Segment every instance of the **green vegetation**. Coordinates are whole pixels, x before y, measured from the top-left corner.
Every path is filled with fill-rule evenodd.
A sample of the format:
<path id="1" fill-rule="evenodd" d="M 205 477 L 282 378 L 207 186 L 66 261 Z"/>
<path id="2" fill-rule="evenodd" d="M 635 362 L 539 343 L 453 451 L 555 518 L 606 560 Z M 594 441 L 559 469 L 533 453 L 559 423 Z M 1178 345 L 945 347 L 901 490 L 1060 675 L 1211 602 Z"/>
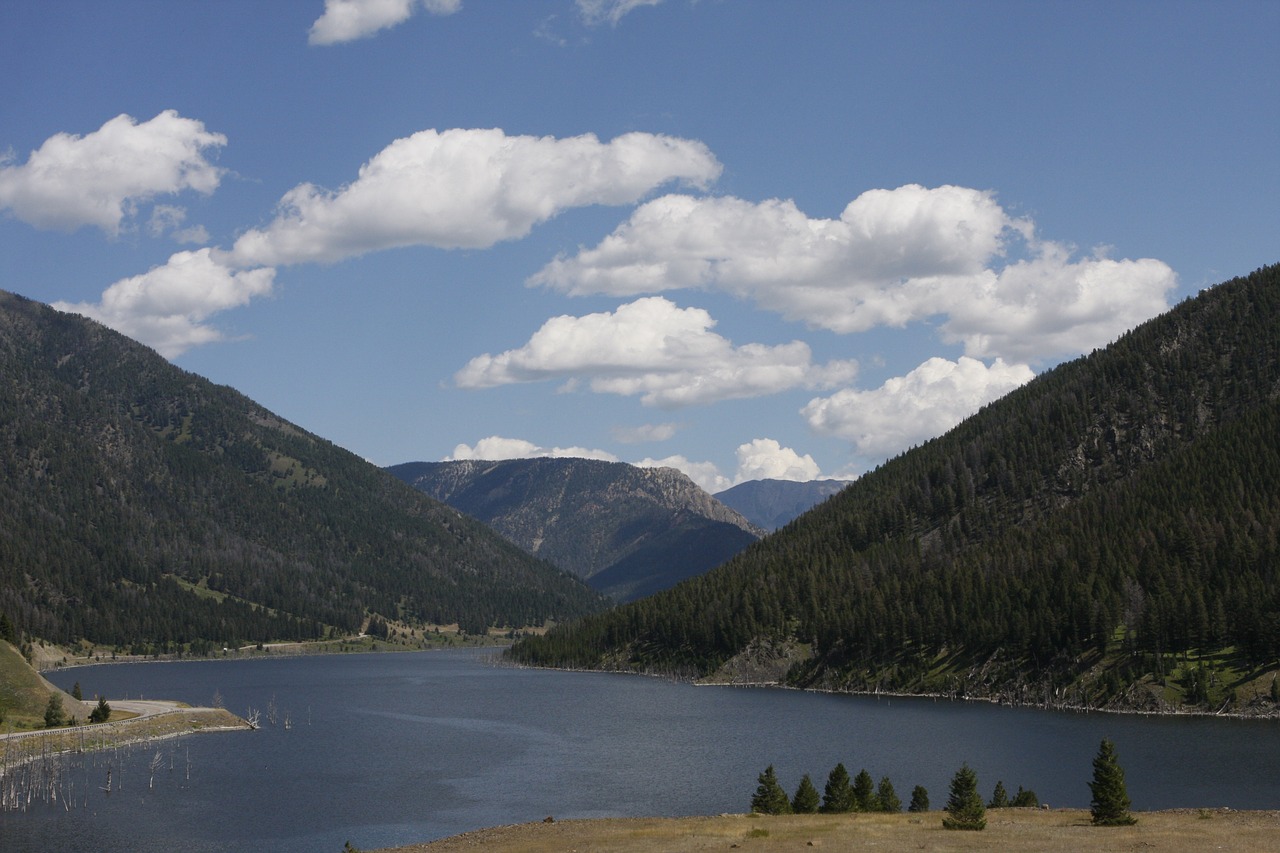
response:
<path id="1" fill-rule="evenodd" d="M 773 766 L 769 765 L 764 772 L 760 774 L 756 791 L 751 800 L 751 811 L 762 814 L 786 814 L 791 812 L 791 803 L 776 776 Z"/>
<path id="2" fill-rule="evenodd" d="M 275 640 L 314 640 L 357 633 L 370 613 L 411 624 L 456 624 L 471 635 L 569 620 L 608 604 L 571 576 L 522 552 L 485 527 L 413 490 L 365 461 L 282 420 L 237 393 L 174 367 L 156 353 L 83 318 L 0 291 L 0 531 L 0 631 L 17 641 L 37 637 L 68 646 L 84 638 L 132 653 L 197 653 Z"/>
<path id="3" fill-rule="evenodd" d="M 946 807 L 947 816 L 943 820 L 944 829 L 979 831 L 986 828 L 985 809 L 978 793 L 976 773 L 965 764 L 956 773 L 951 782 L 949 798 Z"/>
<path id="4" fill-rule="evenodd" d="M 785 681 L 795 687 L 993 697 L 1020 703 L 1155 710 L 1180 706 L 1274 714 L 1270 690 L 1280 653 L 1280 412 L 1280 267 L 1271 267 L 1207 290 L 1101 350 L 1047 372 L 943 436 L 888 462 L 726 564 L 673 589 L 522 641 L 508 652 L 513 660 L 532 664 L 621 669 L 708 678 L 751 648 L 805 646 L 810 656 L 791 665 Z"/>
<path id="5" fill-rule="evenodd" d="M 1093 762 L 1093 780 L 1089 785 L 1092 796 L 1091 805 L 1091 820 L 1094 825 L 1105 826 L 1121 826 L 1133 824 L 1135 820 L 1129 811 L 1131 803 L 1127 791 L 1123 769 L 1119 766 L 1113 743 L 1109 739 L 1104 739 Z"/>
<path id="6" fill-rule="evenodd" d="M 842 813 L 854 811 L 855 807 L 855 800 L 849 775 L 843 763 L 838 763 L 830 772 L 824 788 L 824 792 L 820 811 L 824 813 Z"/>
<path id="7" fill-rule="evenodd" d="M 792 813 L 803 814 L 812 814 L 819 812 L 820 802 L 819 795 L 809 775 L 804 774 L 791 803 Z"/>
<path id="8" fill-rule="evenodd" d="M 917 784 L 913 789 L 910 803 L 908 807 L 909 812 L 914 813 L 927 812 L 930 808 L 929 798 L 927 789 Z"/>

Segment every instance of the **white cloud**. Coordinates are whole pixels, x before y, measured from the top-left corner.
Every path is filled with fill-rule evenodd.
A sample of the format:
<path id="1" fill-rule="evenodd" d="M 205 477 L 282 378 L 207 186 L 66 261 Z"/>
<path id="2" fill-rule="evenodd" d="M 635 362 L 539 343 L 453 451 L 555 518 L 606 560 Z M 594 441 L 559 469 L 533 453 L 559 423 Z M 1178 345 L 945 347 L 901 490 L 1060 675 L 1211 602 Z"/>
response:
<path id="1" fill-rule="evenodd" d="M 1073 261 L 1067 248 L 1051 243 L 1040 243 L 1037 257 L 1007 265 L 998 273 L 988 273 L 948 306 L 947 318 L 940 331 L 947 342 L 963 342 L 966 354 L 983 359 L 998 356 L 1029 362 L 1053 355 L 1073 355 L 1107 345 L 1126 331 L 1168 309 L 1167 296 L 1177 285 L 1176 275 L 1164 262 L 1148 259 L 1118 261 L 1096 257 Z"/>
<path id="2" fill-rule="evenodd" d="M 737 449 L 738 471 L 734 482 L 762 479 L 773 479 L 805 482 L 819 478 L 821 472 L 819 466 L 809 454 L 802 456 L 791 448 L 783 447 L 775 439 L 761 438 L 741 445 Z"/>
<path id="3" fill-rule="evenodd" d="M 623 17 L 638 8 L 658 5 L 664 0 L 577 0 L 577 5 L 581 19 L 587 26 L 596 26 L 606 22 L 616 27 Z"/>
<path id="4" fill-rule="evenodd" d="M 198 225 L 180 229 L 186 218 L 186 209 L 177 206 L 156 204 L 153 209 L 147 224 L 148 233 L 154 237 L 162 237 L 167 233 L 178 243 L 207 243 L 210 237 L 204 226 Z"/>
<path id="5" fill-rule="evenodd" d="M 625 134 L 603 144 L 592 134 L 568 138 L 509 136 L 499 129 L 454 129 L 443 131 L 425 130 L 393 142 L 360 168 L 357 180 L 334 193 L 303 183 L 283 196 L 278 217 L 263 230 L 248 231 L 236 242 L 232 256 L 243 265 L 279 265 L 313 261 L 334 261 L 380 249 L 416 245 L 446 248 L 482 248 L 524 236 L 536 225 L 573 206 L 631 204 L 665 183 L 679 179 L 701 187 L 718 176 L 722 166 L 701 142 L 639 132 Z"/>
<path id="6" fill-rule="evenodd" d="M 346 42 L 370 36 L 382 30 L 396 26 L 411 17 L 419 7 L 430 13 L 443 16 L 455 13 L 461 8 L 461 0 L 326 0 L 323 15 L 314 22 L 309 33 L 309 43 L 313 45 L 328 45 Z"/>
<path id="7" fill-rule="evenodd" d="M 1036 239 L 1032 222 L 1007 215 L 990 192 L 952 186 L 933 188 L 909 185 L 892 190 L 870 190 L 851 201 L 838 219 L 811 219 L 791 201 L 776 200 L 754 203 L 730 197 L 708 198 L 671 194 L 646 202 L 597 246 L 555 259 L 527 281 L 572 294 L 628 296 L 686 288 L 725 291 L 790 319 L 842 333 L 861 332 L 877 326 L 899 327 L 941 316 L 944 339 L 964 342 L 967 355 L 1032 361 L 1083 352 L 1108 342 L 1126 329 L 1166 309 L 1165 294 L 1177 284 L 1173 271 L 1159 260 L 1074 260 L 1063 245 Z M 1006 260 L 1011 249 L 1023 250 L 1025 259 Z"/>
<path id="8" fill-rule="evenodd" d="M 611 432 L 616 441 L 626 444 L 634 444 L 666 441 L 673 437 L 680 428 L 678 424 L 672 423 L 662 423 L 660 424 L 646 424 L 633 427 L 615 426 Z"/>
<path id="9" fill-rule="evenodd" d="M 53 308 L 87 316 L 154 348 L 167 358 L 174 358 L 194 346 L 222 340 L 222 333 L 204 322 L 214 313 L 247 304 L 251 298 L 271 293 L 275 271 L 269 268 L 235 271 L 217 262 L 209 248 L 173 254 L 167 263 L 140 275 L 118 281 L 106 289 L 98 304 L 55 302 Z"/>
<path id="10" fill-rule="evenodd" d="M 542 447 L 526 440 L 509 438 L 498 436 L 489 436 L 478 441 L 474 447 L 459 443 L 451 454 L 442 461 L 452 461 L 472 459 L 493 461 L 510 459 L 544 457 L 561 457 L 594 459 L 608 461 L 618 461 L 617 457 L 606 451 L 578 447 L 560 448 L 550 448 Z"/>
<path id="11" fill-rule="evenodd" d="M 710 331 L 715 322 L 703 308 L 680 308 L 663 297 L 650 297 L 620 306 L 615 312 L 555 317 L 547 321 L 523 347 L 496 355 L 484 354 L 473 359 L 454 376 L 459 387 L 476 388 L 552 379 L 588 379 L 592 391 L 626 396 L 639 395 L 644 404 L 671 407 L 770 394 L 797 387 L 815 388 L 832 387 L 852 380 L 857 368 L 852 361 L 833 361 L 821 366 L 813 363 L 809 346 L 800 341 L 774 346 L 751 343 L 736 348 L 731 341 Z"/>
<path id="12" fill-rule="evenodd" d="M 7 208 L 16 218 L 42 229 L 72 230 L 90 224 L 113 236 L 119 234 L 140 204 L 160 195 L 175 194 L 187 189 L 209 195 L 217 188 L 223 172 L 206 159 L 206 151 L 226 145 L 226 136 L 207 131 L 201 121 L 181 117 L 175 110 L 167 110 L 139 125 L 130 115 L 119 115 L 85 137 L 60 132 L 49 138 L 20 165 L 0 164 L 0 208 Z"/>
<path id="13" fill-rule="evenodd" d="M 802 455 L 771 438 L 759 438 L 737 447 L 738 468 L 734 477 L 726 477 L 714 463 L 692 461 L 682 455 L 674 455 L 659 459 L 646 458 L 634 463 L 637 467 L 670 467 L 681 471 L 707 492 L 714 494 L 746 481 L 766 478 L 800 481 L 807 481 L 822 478 L 820 468 L 809 454 Z"/>
<path id="14" fill-rule="evenodd" d="M 722 475 L 715 464 L 708 462 L 694 462 L 681 455 L 674 455 L 659 459 L 648 458 L 632 463 L 638 467 L 664 467 L 673 468 L 682 472 L 704 490 L 712 494 L 726 489 L 735 484 L 730 479 Z"/>
<path id="15" fill-rule="evenodd" d="M 1024 364 L 1006 364 L 998 358 L 990 367 L 975 359 L 962 356 L 955 362 L 936 357 L 929 359 L 905 376 L 888 379 L 879 389 L 864 391 L 845 389 L 825 398 L 815 398 L 801 411 L 815 431 L 851 440 L 861 454 L 881 457 L 893 455 L 945 432 L 982 407 L 1032 379 L 1035 373 Z"/>

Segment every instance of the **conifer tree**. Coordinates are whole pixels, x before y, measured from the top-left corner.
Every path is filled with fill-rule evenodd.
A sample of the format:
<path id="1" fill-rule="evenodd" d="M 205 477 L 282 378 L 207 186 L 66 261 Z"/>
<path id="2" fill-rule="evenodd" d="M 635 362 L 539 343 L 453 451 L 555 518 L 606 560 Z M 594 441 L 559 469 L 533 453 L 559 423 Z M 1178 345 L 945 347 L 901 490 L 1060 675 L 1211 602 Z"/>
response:
<path id="1" fill-rule="evenodd" d="M 875 806 L 877 811 L 895 813 L 902 811 L 902 804 L 889 778 L 885 776 L 880 781 L 875 796 Z"/>
<path id="2" fill-rule="evenodd" d="M 830 772 L 824 789 L 824 793 L 820 811 L 826 813 L 840 813 L 854 811 L 854 797 L 849 775 L 843 763 L 838 763 Z"/>
<path id="3" fill-rule="evenodd" d="M 1003 784 L 1002 780 L 998 780 L 991 799 L 987 805 L 987 808 L 1008 808 L 1010 804 L 1006 789 Z"/>
<path id="4" fill-rule="evenodd" d="M 873 779 L 864 767 L 854 779 L 852 788 L 854 803 L 854 811 L 867 812 L 875 810 L 875 788 Z"/>
<path id="5" fill-rule="evenodd" d="M 751 811 L 763 814 L 785 814 L 791 812 L 790 801 L 776 776 L 773 766 L 769 765 L 766 769 L 758 778 L 758 786 L 751 800 Z"/>
<path id="6" fill-rule="evenodd" d="M 791 803 L 793 813 L 802 814 L 816 813 L 819 808 L 820 800 L 819 795 L 808 774 L 804 774 Z"/>
<path id="7" fill-rule="evenodd" d="M 62 699 L 60 694 L 56 693 L 52 693 L 49 697 L 44 716 L 45 727 L 56 727 L 64 724 L 65 718 Z"/>
<path id="8" fill-rule="evenodd" d="M 920 785 L 915 785 L 912 791 L 911 800 L 907 811 L 917 813 L 929 811 L 930 805 L 927 789 Z"/>
<path id="9" fill-rule="evenodd" d="M 946 808 L 947 816 L 943 820 L 943 827 L 947 829 L 960 830 L 984 830 L 986 825 L 985 809 L 978 791 L 976 774 L 966 763 L 956 773 L 950 785 L 950 794 Z"/>
<path id="10" fill-rule="evenodd" d="M 1092 794 L 1091 807 L 1092 824 L 1100 826 L 1121 826 L 1134 824 L 1137 820 L 1129 813 L 1130 803 L 1125 782 L 1123 769 L 1118 765 L 1113 742 L 1103 738 L 1098 753 L 1093 762 L 1093 780 L 1089 785 Z"/>
<path id="11" fill-rule="evenodd" d="M 104 696 L 99 696 L 98 702 L 94 710 L 90 712 L 89 723 L 100 723 L 109 721 L 111 709 Z"/>
<path id="12" fill-rule="evenodd" d="M 78 680 L 74 685 L 71 692 L 72 697 L 79 701 L 83 699 L 82 691 Z"/>
<path id="13" fill-rule="evenodd" d="M 1011 803 L 1012 807 L 1021 807 L 1038 808 L 1040 804 L 1038 798 L 1034 790 L 1024 790 L 1020 785 Z"/>

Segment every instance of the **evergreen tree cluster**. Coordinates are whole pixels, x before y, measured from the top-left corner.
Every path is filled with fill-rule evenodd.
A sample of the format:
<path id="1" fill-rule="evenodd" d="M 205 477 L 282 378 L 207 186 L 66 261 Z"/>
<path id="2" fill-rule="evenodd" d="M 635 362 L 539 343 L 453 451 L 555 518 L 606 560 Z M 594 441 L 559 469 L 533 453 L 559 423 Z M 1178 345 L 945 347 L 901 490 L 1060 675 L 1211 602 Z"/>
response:
<path id="1" fill-rule="evenodd" d="M 419 493 L 345 450 L 285 422 L 236 392 L 176 368 L 152 351 L 84 318 L 0 291 L 0 632 L 68 644 L 82 638 L 122 647 L 136 643 L 157 651 L 323 636 L 330 630 L 355 633 L 369 611 L 420 623 L 460 623 L 468 632 L 569 620 L 607 605 L 575 578 L 522 552 L 478 523 Z"/>
<path id="2" fill-rule="evenodd" d="M 1280 658 L 1280 367 L 1280 266 L 1212 287 L 1101 350 L 1047 372 L 935 440 L 895 458 L 714 571 L 662 593 L 523 641 L 509 653 L 517 661 L 549 665 L 630 667 L 636 670 L 706 676 L 760 639 L 794 640 L 812 649 L 812 659 L 791 671 L 791 684 L 856 689 L 942 690 L 926 676 L 942 658 L 957 671 L 998 654 L 1013 662 L 1008 684 L 1026 684 L 1029 674 L 1057 673 L 1069 683 L 1088 656 L 1110 655 L 1117 663 L 1100 686 L 1112 696 L 1148 674 L 1162 679 L 1167 655 L 1230 648 L 1246 666 L 1269 667 Z"/>
<path id="3" fill-rule="evenodd" d="M 793 796 L 788 798 L 771 764 L 758 778 L 758 786 L 751 800 L 751 811 L 763 814 L 780 814 L 876 812 L 896 813 L 902 811 L 902 804 L 889 777 L 883 775 L 877 785 L 865 768 L 852 778 L 842 762 L 830 770 L 821 798 L 809 774 L 803 776 Z M 923 787 L 917 785 L 912 794 L 912 811 L 928 811 L 928 794 Z"/>

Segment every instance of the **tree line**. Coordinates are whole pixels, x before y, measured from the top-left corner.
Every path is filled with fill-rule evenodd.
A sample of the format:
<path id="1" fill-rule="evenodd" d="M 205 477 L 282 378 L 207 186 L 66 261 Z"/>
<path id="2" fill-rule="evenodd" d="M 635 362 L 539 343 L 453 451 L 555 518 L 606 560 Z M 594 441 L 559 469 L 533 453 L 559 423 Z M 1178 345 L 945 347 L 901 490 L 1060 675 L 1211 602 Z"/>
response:
<path id="1" fill-rule="evenodd" d="M 1274 667 L 1280 657 L 1280 412 L 1280 266 L 1209 289 L 1101 350 L 1047 372 L 935 440 L 895 458 L 714 571 L 658 595 L 523 641 L 510 652 L 518 662 L 573 667 L 610 666 L 696 677 L 708 675 L 755 642 L 792 640 L 812 652 L 787 678 L 794 686 L 949 693 L 968 689 L 949 682 L 955 673 L 997 655 L 1009 663 L 1008 684 L 1025 685 L 1044 674 L 1049 693 L 1088 677 L 1080 704 L 1103 705 L 1143 678 L 1167 679 L 1169 658 L 1229 649 L 1244 669 Z M 1181 687 L 1192 700 L 1221 702 L 1230 695 L 1194 695 L 1191 677 Z"/>
<path id="2" fill-rule="evenodd" d="M 760 774 L 749 806 L 753 813 L 773 815 L 792 814 L 839 814 L 861 812 L 899 813 L 903 808 L 889 776 L 882 777 L 876 786 L 865 767 L 851 780 L 844 763 L 838 763 L 830 772 L 820 798 L 809 774 L 804 774 L 793 796 L 788 797 L 771 764 Z M 1019 787 L 1015 796 L 1010 799 L 1002 781 L 997 782 L 989 802 L 985 804 L 979 794 L 977 774 L 966 763 L 953 775 L 943 821 L 944 829 L 981 830 L 986 826 L 985 811 L 989 808 L 1038 808 L 1040 804 L 1035 792 Z M 1091 793 L 1091 818 L 1095 825 L 1128 825 L 1136 822 L 1131 813 L 1123 769 L 1119 765 L 1113 741 L 1103 739 L 1093 763 L 1093 778 L 1089 785 Z M 920 813 L 930 811 L 929 794 L 922 785 L 913 788 L 907 812 Z"/>

